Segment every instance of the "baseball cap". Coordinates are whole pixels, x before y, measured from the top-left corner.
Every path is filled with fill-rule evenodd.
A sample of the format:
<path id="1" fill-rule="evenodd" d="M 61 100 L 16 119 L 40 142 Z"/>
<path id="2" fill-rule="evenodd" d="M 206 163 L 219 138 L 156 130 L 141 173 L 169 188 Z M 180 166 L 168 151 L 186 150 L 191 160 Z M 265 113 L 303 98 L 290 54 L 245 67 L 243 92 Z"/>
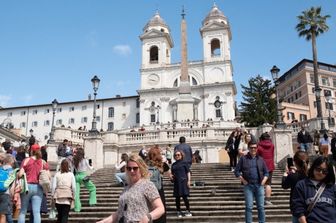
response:
<path id="1" fill-rule="evenodd" d="M 31 151 L 35 151 L 40 150 L 40 146 L 37 144 L 33 144 L 31 147 Z"/>

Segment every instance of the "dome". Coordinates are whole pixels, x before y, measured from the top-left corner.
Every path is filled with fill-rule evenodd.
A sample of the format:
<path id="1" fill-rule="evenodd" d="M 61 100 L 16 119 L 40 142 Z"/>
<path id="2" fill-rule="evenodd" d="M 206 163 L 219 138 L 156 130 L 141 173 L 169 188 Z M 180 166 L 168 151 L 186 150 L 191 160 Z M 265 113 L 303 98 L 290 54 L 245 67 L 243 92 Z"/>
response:
<path id="1" fill-rule="evenodd" d="M 216 20 L 226 20 L 226 18 L 221 10 L 219 10 L 216 4 L 214 4 L 210 12 L 203 21 L 203 23 L 202 21 L 203 26 L 207 24 L 209 21 Z"/>
<path id="2" fill-rule="evenodd" d="M 167 33 L 169 30 L 169 28 L 165 22 L 161 17 L 159 14 L 159 12 L 156 12 L 155 14 L 149 21 L 145 26 L 143 29 L 144 32 L 149 31 L 147 30 L 151 27 L 158 27 L 156 28 L 161 27 L 161 28 L 163 27 L 167 29 Z"/>

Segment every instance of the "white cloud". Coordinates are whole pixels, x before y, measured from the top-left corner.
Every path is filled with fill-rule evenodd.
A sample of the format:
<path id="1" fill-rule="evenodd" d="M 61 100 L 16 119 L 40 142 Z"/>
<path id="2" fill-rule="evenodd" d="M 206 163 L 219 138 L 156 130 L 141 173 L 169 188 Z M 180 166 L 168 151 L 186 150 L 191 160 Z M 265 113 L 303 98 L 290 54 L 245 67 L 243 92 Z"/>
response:
<path id="1" fill-rule="evenodd" d="M 122 56 L 127 56 L 131 54 L 132 52 L 131 47 L 128 45 L 116 45 L 113 47 L 113 51 L 118 54 Z"/>
<path id="2" fill-rule="evenodd" d="M 4 107 L 8 106 L 9 102 L 12 98 L 11 96 L 7 95 L 0 95 L 0 106 Z"/>

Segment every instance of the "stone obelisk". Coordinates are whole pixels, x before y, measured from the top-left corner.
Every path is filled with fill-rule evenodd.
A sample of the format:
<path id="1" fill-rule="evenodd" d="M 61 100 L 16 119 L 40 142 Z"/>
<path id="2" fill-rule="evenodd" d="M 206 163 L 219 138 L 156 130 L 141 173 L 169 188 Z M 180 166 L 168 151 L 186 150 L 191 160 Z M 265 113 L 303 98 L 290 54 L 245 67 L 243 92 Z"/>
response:
<path id="1" fill-rule="evenodd" d="M 181 73 L 179 91 L 179 96 L 177 100 L 176 99 L 177 105 L 177 119 L 178 121 L 187 120 L 193 120 L 194 117 L 193 110 L 194 99 L 191 95 L 191 88 L 189 78 L 188 69 L 187 46 L 187 35 L 186 33 L 187 27 L 185 19 L 185 14 L 184 9 L 182 9 L 181 34 Z"/>

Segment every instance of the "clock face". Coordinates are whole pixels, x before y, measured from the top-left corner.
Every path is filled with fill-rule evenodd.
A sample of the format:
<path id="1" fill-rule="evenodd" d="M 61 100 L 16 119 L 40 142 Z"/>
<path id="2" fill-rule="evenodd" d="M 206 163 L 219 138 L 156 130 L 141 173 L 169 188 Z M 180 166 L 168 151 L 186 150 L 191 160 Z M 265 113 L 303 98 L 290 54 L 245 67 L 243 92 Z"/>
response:
<path id="1" fill-rule="evenodd" d="M 148 76 L 148 83 L 152 85 L 154 85 L 158 83 L 160 78 L 159 77 L 157 74 L 152 74 Z"/>

